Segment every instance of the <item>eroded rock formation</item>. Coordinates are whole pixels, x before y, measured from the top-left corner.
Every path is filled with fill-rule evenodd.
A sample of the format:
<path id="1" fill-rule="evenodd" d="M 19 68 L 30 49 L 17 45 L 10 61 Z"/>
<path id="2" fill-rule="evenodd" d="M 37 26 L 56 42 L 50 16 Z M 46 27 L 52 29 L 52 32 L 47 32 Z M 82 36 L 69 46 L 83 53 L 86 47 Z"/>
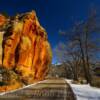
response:
<path id="1" fill-rule="evenodd" d="M 10 79 L 4 81 L 4 82 L 9 83 L 10 83 L 10 85 L 0 87 L 1 90 L 3 90 L 2 87 L 6 88 L 5 89 L 5 90 L 9 90 L 13 89 L 18 88 L 24 84 L 30 84 L 44 79 L 47 73 L 49 68 L 49 64 L 51 63 L 52 58 L 52 54 L 51 50 L 50 45 L 47 39 L 47 34 L 45 30 L 40 24 L 36 16 L 36 13 L 33 11 L 21 15 L 17 15 L 13 18 L 10 18 L 6 24 L 5 33 L 4 32 L 2 47 L 3 47 L 2 68 L 8 71 L 5 72 L 11 73 L 12 71 L 17 78 L 14 81 L 10 74 Z M 9 77 L 9 76 L 6 75 L 6 77 Z M 6 89 L 9 88 L 11 89 Z"/>

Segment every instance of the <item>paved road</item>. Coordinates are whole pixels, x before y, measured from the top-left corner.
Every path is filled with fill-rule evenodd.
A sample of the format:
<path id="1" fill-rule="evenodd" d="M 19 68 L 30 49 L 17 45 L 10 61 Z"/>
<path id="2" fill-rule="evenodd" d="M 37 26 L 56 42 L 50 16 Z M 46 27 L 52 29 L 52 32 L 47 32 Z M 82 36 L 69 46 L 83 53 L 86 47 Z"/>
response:
<path id="1" fill-rule="evenodd" d="M 45 80 L 36 84 L 34 84 L 24 87 L 23 89 L 19 89 L 15 91 L 1 95 L 0 96 L 0 100 L 75 100 L 75 96 L 74 96 L 73 92 L 70 87 L 66 82 L 64 79 L 47 79 L 49 80 Z"/>

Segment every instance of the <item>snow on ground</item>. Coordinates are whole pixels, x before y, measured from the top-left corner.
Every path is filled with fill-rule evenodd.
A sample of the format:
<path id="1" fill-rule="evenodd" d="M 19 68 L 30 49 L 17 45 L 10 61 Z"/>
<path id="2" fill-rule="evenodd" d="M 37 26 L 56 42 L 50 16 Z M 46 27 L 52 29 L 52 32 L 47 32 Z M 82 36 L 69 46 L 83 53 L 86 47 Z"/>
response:
<path id="1" fill-rule="evenodd" d="M 66 80 L 70 85 L 72 87 L 73 91 L 77 98 L 77 100 L 100 100 L 100 88 L 91 87 L 89 84 L 84 85 L 74 84 L 71 83 L 71 80 L 67 80 L 66 78 Z"/>

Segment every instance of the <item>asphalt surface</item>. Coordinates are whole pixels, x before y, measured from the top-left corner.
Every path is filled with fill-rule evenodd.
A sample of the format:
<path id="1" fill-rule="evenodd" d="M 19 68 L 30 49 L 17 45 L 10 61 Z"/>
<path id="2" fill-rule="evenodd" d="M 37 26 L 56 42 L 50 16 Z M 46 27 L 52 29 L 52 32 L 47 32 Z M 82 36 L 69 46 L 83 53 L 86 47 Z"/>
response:
<path id="1" fill-rule="evenodd" d="M 42 81 L 38 83 L 29 85 L 30 86 L 25 86 L 24 88 L 20 89 L 5 93 L 2 93 L 0 96 L 0 100 L 76 100 L 75 97 L 75 96 L 71 88 L 68 83 L 65 83 L 67 82 L 63 79 L 49 79 Z"/>

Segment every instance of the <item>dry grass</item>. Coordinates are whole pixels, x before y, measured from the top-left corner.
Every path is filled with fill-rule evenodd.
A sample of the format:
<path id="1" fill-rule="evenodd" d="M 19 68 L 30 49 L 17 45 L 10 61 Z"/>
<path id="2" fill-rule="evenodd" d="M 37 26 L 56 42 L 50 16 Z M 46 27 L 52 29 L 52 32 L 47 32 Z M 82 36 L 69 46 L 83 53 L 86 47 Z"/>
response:
<path id="1" fill-rule="evenodd" d="M 100 77 L 94 76 L 93 75 L 93 79 L 91 85 L 91 86 L 98 87 L 100 88 Z"/>

